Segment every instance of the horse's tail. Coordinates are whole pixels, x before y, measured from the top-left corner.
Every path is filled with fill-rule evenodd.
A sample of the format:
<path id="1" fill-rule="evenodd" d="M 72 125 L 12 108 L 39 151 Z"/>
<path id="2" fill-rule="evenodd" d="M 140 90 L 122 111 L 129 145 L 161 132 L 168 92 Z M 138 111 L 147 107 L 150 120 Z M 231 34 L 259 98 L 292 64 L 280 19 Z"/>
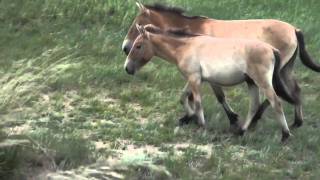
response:
<path id="1" fill-rule="evenodd" d="M 291 96 L 291 94 L 287 89 L 285 83 L 284 83 L 280 73 L 281 67 L 281 63 L 280 54 L 278 50 L 274 49 L 273 52 L 275 60 L 274 68 L 273 77 L 272 81 L 274 89 L 275 89 L 276 94 L 288 102 L 292 104 L 294 104 L 296 100 L 295 99 L 295 98 Z"/>
<path id="2" fill-rule="evenodd" d="M 316 63 L 311 57 L 307 51 L 305 45 L 304 36 L 301 30 L 297 29 L 296 30 L 296 35 L 298 42 L 300 58 L 303 64 L 313 70 L 313 71 L 320 72 L 320 64 Z"/>

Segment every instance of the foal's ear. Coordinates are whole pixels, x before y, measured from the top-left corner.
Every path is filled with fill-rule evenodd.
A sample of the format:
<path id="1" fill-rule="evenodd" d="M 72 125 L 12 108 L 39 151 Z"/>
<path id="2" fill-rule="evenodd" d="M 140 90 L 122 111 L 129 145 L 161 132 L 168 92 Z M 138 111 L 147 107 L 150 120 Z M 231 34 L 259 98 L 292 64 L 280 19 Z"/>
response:
<path id="1" fill-rule="evenodd" d="M 137 5 L 140 11 L 140 12 L 144 12 L 146 8 L 145 9 L 144 5 L 137 1 L 136 0 L 136 5 Z"/>
<path id="2" fill-rule="evenodd" d="M 158 34 L 162 32 L 160 28 L 152 24 L 148 24 L 144 26 L 144 29 L 149 32 Z"/>
<path id="3" fill-rule="evenodd" d="M 144 35 L 145 35 L 145 30 L 143 26 L 138 24 L 136 24 L 136 27 L 139 33 L 139 34 Z"/>

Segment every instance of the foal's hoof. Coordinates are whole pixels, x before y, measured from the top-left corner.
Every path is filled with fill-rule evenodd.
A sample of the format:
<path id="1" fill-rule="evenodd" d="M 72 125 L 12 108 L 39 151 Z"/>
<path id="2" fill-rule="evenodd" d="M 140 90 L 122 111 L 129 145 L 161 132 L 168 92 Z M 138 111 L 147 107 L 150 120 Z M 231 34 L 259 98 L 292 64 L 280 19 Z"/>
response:
<path id="1" fill-rule="evenodd" d="M 238 120 L 238 122 L 231 124 L 230 125 L 230 126 L 229 130 L 232 134 L 242 136 L 244 134 L 245 130 L 243 130 L 239 122 Z"/>
<path id="2" fill-rule="evenodd" d="M 282 136 L 281 141 L 282 143 L 286 143 L 287 142 L 289 137 L 293 135 L 289 132 L 283 131 L 282 132 Z"/>
<path id="3" fill-rule="evenodd" d="M 303 125 L 303 121 L 295 121 L 290 127 L 290 128 L 295 129 L 301 127 Z"/>
<path id="4" fill-rule="evenodd" d="M 190 117 L 189 119 L 188 115 L 184 115 L 183 117 L 179 119 L 179 126 L 182 126 L 190 123 Z"/>
<path id="5" fill-rule="evenodd" d="M 189 117 L 188 115 L 184 115 L 183 117 L 179 119 L 179 126 L 187 125 L 188 124 L 192 122 L 196 122 L 197 119 L 195 115 L 193 115 Z"/>
<path id="6" fill-rule="evenodd" d="M 243 136 L 246 131 L 247 130 L 245 130 L 241 128 L 237 131 L 236 135 L 241 136 Z"/>

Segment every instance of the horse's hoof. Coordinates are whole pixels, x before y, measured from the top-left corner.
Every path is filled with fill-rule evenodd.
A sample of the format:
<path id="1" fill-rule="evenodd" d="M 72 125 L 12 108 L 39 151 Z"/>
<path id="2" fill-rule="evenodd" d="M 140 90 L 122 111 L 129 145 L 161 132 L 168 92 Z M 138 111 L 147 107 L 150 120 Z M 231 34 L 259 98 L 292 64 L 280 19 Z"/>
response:
<path id="1" fill-rule="evenodd" d="M 247 130 L 244 130 L 240 128 L 232 134 L 236 135 L 234 136 L 239 136 L 240 137 L 244 136 L 244 135 L 246 131 Z"/>
<path id="2" fill-rule="evenodd" d="M 238 121 L 235 123 L 230 124 L 230 126 L 229 130 L 232 134 L 239 135 L 243 135 L 244 133 L 242 129 L 241 123 Z"/>
<path id="3" fill-rule="evenodd" d="M 239 136 L 243 136 L 246 131 L 247 130 L 245 130 L 241 128 L 238 130 L 237 136 L 238 135 Z"/>
<path id="4" fill-rule="evenodd" d="M 183 117 L 179 119 L 179 126 L 181 126 L 189 124 L 192 122 L 196 122 L 197 124 L 197 119 L 196 115 L 188 116 L 189 115 L 184 115 Z"/>
<path id="5" fill-rule="evenodd" d="M 291 133 L 286 131 L 282 131 L 282 136 L 281 141 L 282 143 L 286 143 L 288 140 L 291 135 L 292 137 L 292 134 Z"/>
<path id="6" fill-rule="evenodd" d="M 179 119 L 179 126 L 181 126 L 189 124 L 191 120 L 189 116 L 188 118 L 188 115 L 184 115 L 183 117 Z"/>
<path id="7" fill-rule="evenodd" d="M 295 121 L 290 127 L 290 128 L 295 129 L 301 127 L 303 125 L 303 121 Z"/>

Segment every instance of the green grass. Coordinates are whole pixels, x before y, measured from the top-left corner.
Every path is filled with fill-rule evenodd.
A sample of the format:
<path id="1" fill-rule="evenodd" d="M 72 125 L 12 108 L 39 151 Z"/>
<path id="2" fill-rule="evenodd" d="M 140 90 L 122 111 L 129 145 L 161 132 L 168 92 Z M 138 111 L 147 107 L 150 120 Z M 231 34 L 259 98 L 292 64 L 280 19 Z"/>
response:
<path id="1" fill-rule="evenodd" d="M 32 139 L 31 143 L 4 147 L 0 146 L 0 178 L 20 178 L 39 173 L 39 169 L 46 169 L 50 171 L 74 169 L 111 158 L 119 159 L 119 165 L 127 167 L 116 171 L 131 179 L 295 179 L 316 179 L 320 174 L 319 168 L 320 142 L 318 130 L 320 126 L 319 79 L 317 74 L 302 66 L 300 60 L 296 61 L 295 74 L 301 85 L 303 94 L 305 123 L 303 127 L 292 132 L 294 136 L 287 145 L 280 145 L 280 127 L 269 110 L 254 132 L 249 132 L 242 138 L 233 137 L 228 131 L 228 120 L 207 84 L 203 88 L 203 103 L 208 124 L 207 132 L 199 131 L 195 125 L 177 128 L 177 119 L 184 114 L 179 99 L 185 81 L 175 67 L 156 58 L 142 69 L 135 77 L 127 75 L 123 69 L 125 57 L 120 48 L 127 31 L 138 11 L 134 1 L 104 0 L 36 0 L 32 1 L 16 0 L 1 0 L 0 5 L 0 123 L 2 130 L 0 140 L 11 139 Z M 271 18 L 280 19 L 288 22 L 303 30 L 309 51 L 316 60 L 320 57 L 319 8 L 320 2 L 316 0 L 298 0 L 292 1 L 270 0 L 227 0 L 223 1 L 213 0 L 166 0 L 165 3 L 186 8 L 189 15 L 203 15 L 218 19 L 238 19 Z M 248 98 L 245 86 L 228 89 L 228 99 L 234 109 L 244 117 L 247 109 Z M 132 145 L 137 149 L 152 146 L 162 153 L 148 153 L 144 151 L 135 157 L 125 150 Z M 293 109 L 286 104 L 285 110 L 289 124 L 293 122 Z M 109 146 L 101 149 L 94 145 L 101 141 Z M 29 126 L 26 131 L 16 132 L 14 128 L 25 126 Z M 118 169 L 111 162 L 110 168 Z M 155 1 L 141 1 L 149 4 Z M 186 144 L 181 148 L 176 148 L 182 144 Z"/>

